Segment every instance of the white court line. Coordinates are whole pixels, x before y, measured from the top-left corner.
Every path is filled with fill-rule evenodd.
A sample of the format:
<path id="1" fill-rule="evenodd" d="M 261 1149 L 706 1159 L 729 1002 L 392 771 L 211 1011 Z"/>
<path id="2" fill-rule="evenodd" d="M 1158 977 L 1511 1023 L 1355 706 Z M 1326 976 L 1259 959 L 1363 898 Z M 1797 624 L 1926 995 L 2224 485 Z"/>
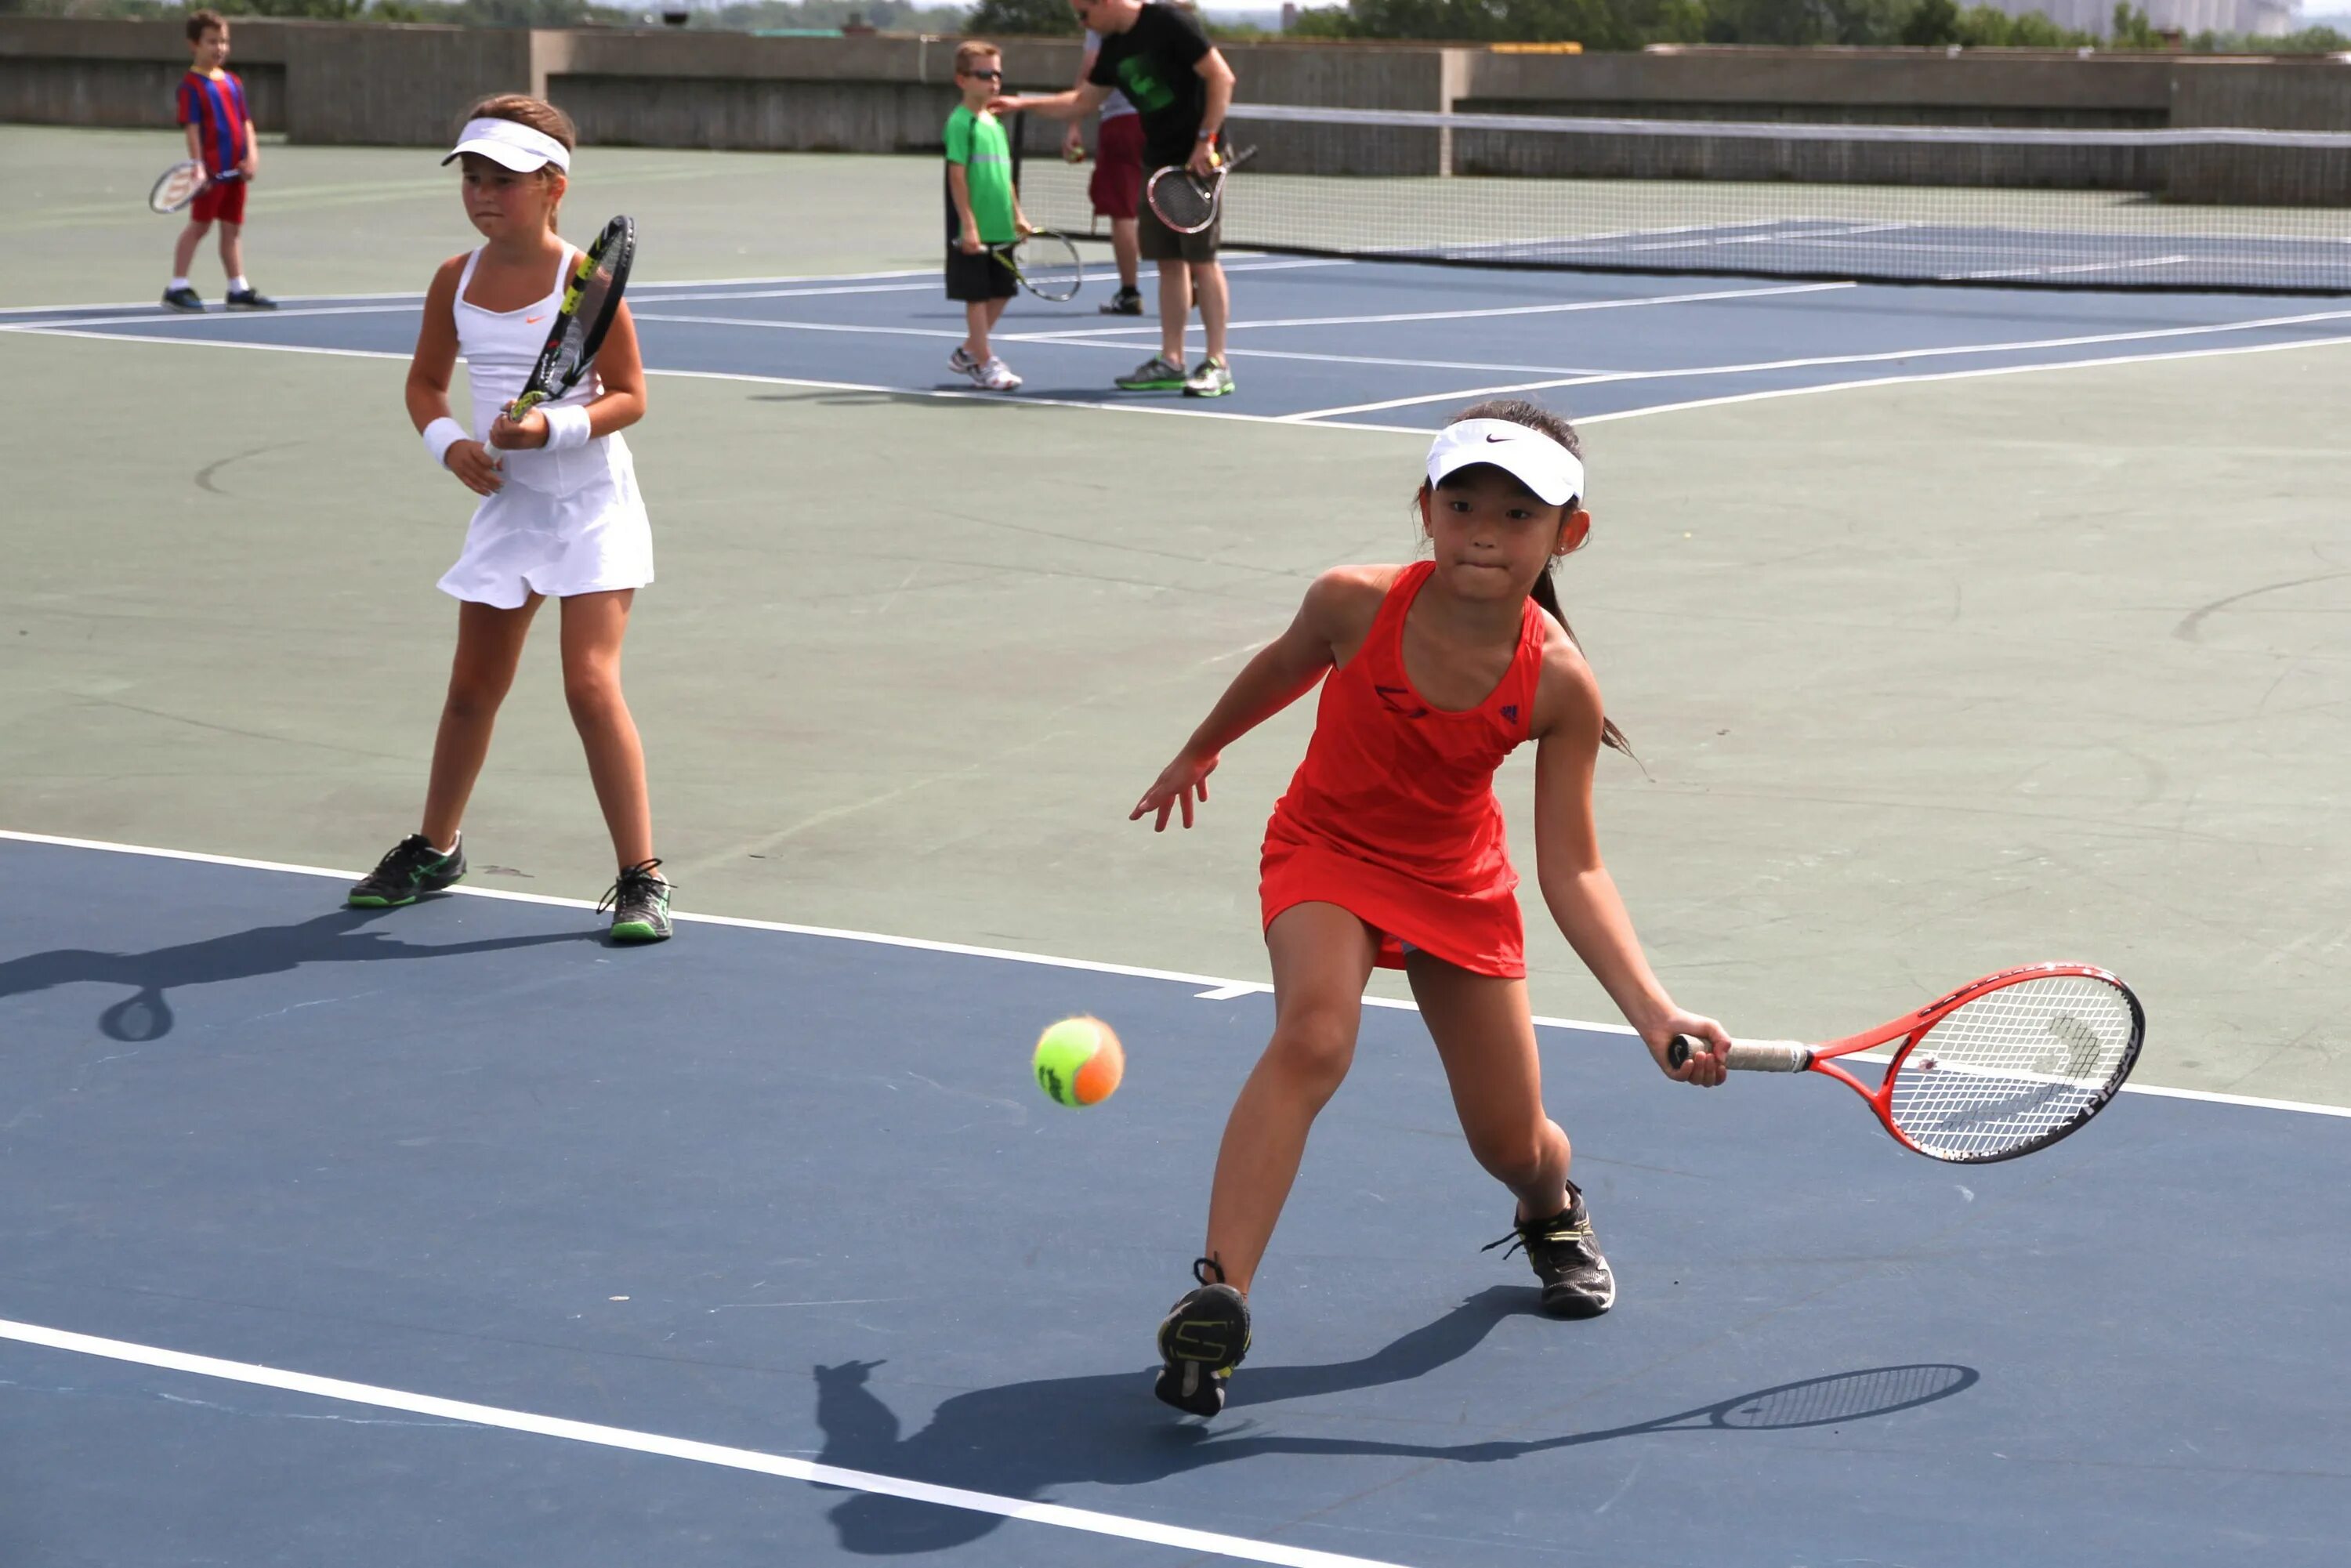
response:
<path id="1" fill-rule="evenodd" d="M 845 941 L 1088 972 L 1169 981 L 1203 988 L 1196 998 L 1226 1000 L 1271 991 L 1267 983 L 868 932 L 688 912 L 672 912 L 675 921 Z M 1 829 L 0 840 L 353 882 L 360 874 L 351 871 Z M 2122 1092 L 2351 1119 L 2351 1107 L 2128 1082 Z M 594 912 L 600 907 L 591 901 L 508 890 L 457 886 L 446 891 L 458 895 Z M 1536 1015 L 1531 1021 L 1538 1027 L 1631 1037 L 1635 1033 L 1629 1026 Z M 1364 996 L 1364 1005 L 1403 1011 L 1419 1010 L 1410 1000 Z M 1886 1059 L 1866 1054 L 1855 1060 L 1879 1061 Z"/>
<path id="2" fill-rule="evenodd" d="M 935 267 L 868 272 L 809 275 L 804 277 L 768 276 L 750 277 L 666 280 L 632 279 L 634 289 L 716 288 L 735 286 L 811 284 L 891 278 L 940 277 L 940 268 Z M 0 316 L 110 309 L 143 309 L 161 313 L 162 308 L 153 298 L 129 301 L 34 306 L 0 307 Z M 305 301 L 335 302 L 360 300 L 423 300 L 423 290 L 381 290 L 345 294 L 330 294 L 298 297 Z"/>
<path id="3" fill-rule="evenodd" d="M 1426 320 L 1449 320 L 1555 314 L 1770 297 L 1849 289 L 1859 286 L 1842 281 L 1712 290 L 1660 296 L 1640 296 L 1522 306 L 1322 317 L 1232 320 L 1228 330 L 1329 326 L 1381 324 Z M 1065 335 L 1082 336 L 1109 332 L 1156 332 L 1155 325 L 1099 329 Z"/>
<path id="4" fill-rule="evenodd" d="M 1896 376 L 1877 376 L 1856 380 L 1720 396 L 1576 417 L 1578 426 L 1733 404 L 1845 391 L 2039 372 L 2056 371 L 2290 350 L 2351 344 L 2351 336 L 2269 343 L 1994 367 Z"/>
<path id="5" fill-rule="evenodd" d="M 1391 1563 L 955 1488 L 817 1463 L 805 1459 L 452 1399 L 156 1347 L 0 1318 L 0 1339 L 53 1350 L 372 1407 L 817 1484 L 1244 1561 L 1301 1568 L 1400 1568 Z"/>
<path id="6" fill-rule="evenodd" d="M 1919 348 L 1714 366 L 1583 373 L 1558 379 L 1391 399 L 1283 415 L 1293 422 L 1306 422 L 1334 414 L 1374 412 L 1432 402 L 1516 392 L 1640 381 L 1706 377 L 1802 368 L 2033 350 L 2211 335 L 2351 319 L 2351 310 L 2335 310 L 2219 323 L 1935 348 Z"/>
<path id="7" fill-rule="evenodd" d="M 635 313 L 636 321 L 768 329 L 923 337 L 960 342 L 967 335 L 964 330 L 803 321 L 783 319 L 689 315 L 647 310 Z M 1531 372 L 1544 374 L 1604 377 L 1612 373 L 1586 368 L 1420 360 L 1230 348 L 1229 357 L 1413 369 Z M 1134 344 L 1092 340 L 1095 334 L 994 331 L 990 337 L 996 341 L 1106 350 L 1124 355 L 1136 351 Z M 1186 329 L 1187 340 L 1202 337 L 1202 329 L 1194 326 Z"/>
<path id="8" fill-rule="evenodd" d="M 1165 417 L 1193 418 L 1273 425 L 1288 424 L 1281 416 L 1185 406 L 1170 403 L 1054 398 L 1018 392 L 998 393 L 956 388 L 920 388 L 737 372 L 646 368 L 649 375 L 680 379 L 695 379 L 933 400 L 978 402 L 1015 407 L 1049 407 Z M 11 329 L 22 335 L 199 348 L 403 361 L 412 357 L 404 352 L 282 345 L 225 340 L 157 336 L 134 333 L 59 329 L 28 326 Z M 1430 432 L 1417 427 L 1330 420 L 1307 427 L 1426 436 Z"/>

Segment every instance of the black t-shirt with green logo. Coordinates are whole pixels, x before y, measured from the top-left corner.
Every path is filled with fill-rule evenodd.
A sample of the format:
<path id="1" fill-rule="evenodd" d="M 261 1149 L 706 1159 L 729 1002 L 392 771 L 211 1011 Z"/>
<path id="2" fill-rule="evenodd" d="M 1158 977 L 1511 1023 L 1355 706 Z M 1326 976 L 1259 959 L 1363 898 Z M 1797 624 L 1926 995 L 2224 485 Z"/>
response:
<path id="1" fill-rule="evenodd" d="M 1206 86 L 1195 68 L 1211 47 L 1196 23 L 1173 5 L 1150 2 L 1143 5 L 1135 24 L 1124 33 L 1103 33 L 1090 83 L 1119 89 L 1133 103 L 1144 124 L 1146 165 L 1152 169 L 1186 163 L 1192 155 L 1206 108 Z"/>

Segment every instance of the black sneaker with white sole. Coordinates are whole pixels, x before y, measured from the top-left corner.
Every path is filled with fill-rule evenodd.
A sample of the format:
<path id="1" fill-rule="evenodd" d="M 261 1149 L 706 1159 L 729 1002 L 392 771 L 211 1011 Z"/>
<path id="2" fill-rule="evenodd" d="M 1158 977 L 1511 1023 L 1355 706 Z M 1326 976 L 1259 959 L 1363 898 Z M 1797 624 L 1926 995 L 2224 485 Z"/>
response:
<path id="1" fill-rule="evenodd" d="M 1568 1207 L 1556 1216 L 1516 1221 L 1512 1233 L 1489 1245 L 1484 1250 L 1509 1245 L 1505 1258 L 1523 1249 L 1541 1285 L 1541 1310 L 1556 1318 L 1579 1319 L 1598 1316 L 1613 1307 L 1616 1289 L 1612 1269 L 1598 1249 L 1584 1198 L 1575 1184 L 1568 1182 Z"/>
<path id="2" fill-rule="evenodd" d="M 430 844 L 423 834 L 413 834 L 403 840 L 382 857 L 374 870 L 352 887 L 346 898 L 348 906 L 364 908 L 397 907 L 412 904 L 422 894 L 442 891 L 461 880 L 467 871 L 461 840 L 445 854 Z"/>
<path id="3" fill-rule="evenodd" d="M 202 298 L 190 287 L 168 287 L 162 297 L 162 304 L 169 308 L 183 312 L 201 313 L 205 309 Z"/>
<path id="4" fill-rule="evenodd" d="M 1217 1415 L 1224 1406 L 1228 1379 L 1249 1351 L 1251 1322 L 1241 1292 L 1224 1282 L 1223 1270 L 1211 1259 L 1196 1260 L 1193 1270 L 1199 1286 L 1176 1301 L 1157 1330 L 1157 1345 L 1163 1364 L 1155 1385 L 1155 1396 L 1180 1411 L 1205 1417 Z"/>

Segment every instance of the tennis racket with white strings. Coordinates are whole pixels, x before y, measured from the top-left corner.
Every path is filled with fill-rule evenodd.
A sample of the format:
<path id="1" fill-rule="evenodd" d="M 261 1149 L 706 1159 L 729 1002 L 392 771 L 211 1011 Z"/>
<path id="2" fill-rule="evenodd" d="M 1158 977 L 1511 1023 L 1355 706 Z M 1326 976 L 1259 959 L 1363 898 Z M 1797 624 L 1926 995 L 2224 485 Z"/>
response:
<path id="1" fill-rule="evenodd" d="M 1917 1010 L 1859 1034 L 1816 1046 L 1794 1041 L 1733 1041 L 1724 1065 L 1736 1071 L 1820 1072 L 1856 1091 L 1902 1145 L 1936 1159 L 1973 1165 L 2008 1159 L 2045 1148 L 2083 1126 L 2113 1098 L 2132 1071 L 2143 1042 L 2145 1021 L 2140 1001 L 2118 977 L 2099 968 L 2076 964 L 2049 963 L 2008 969 L 1984 977 Z M 1837 1063 L 1883 1047 L 1893 1047 L 1883 1079 L 1872 1088 Z M 1687 1036 L 1677 1036 L 1667 1052 L 1670 1064 L 1680 1068 L 1696 1047 Z"/>
<path id="2" fill-rule="evenodd" d="M 538 403 L 561 397 L 585 376 L 616 315 L 633 260 L 635 239 L 632 219 L 617 215 L 577 260 L 556 319 L 524 390 L 506 412 L 509 420 L 518 420 Z"/>
<path id="3" fill-rule="evenodd" d="M 229 183 L 242 178 L 240 171 L 231 170 L 216 177 L 208 177 L 202 164 L 193 161 L 183 161 L 167 169 L 152 188 L 149 202 L 152 211 L 161 214 L 175 214 L 183 210 L 211 183 Z"/>
<path id="4" fill-rule="evenodd" d="M 1010 246 L 989 246 L 990 253 L 1010 271 L 1023 288 L 1040 299 L 1058 303 L 1073 299 L 1083 283 L 1083 271 L 1078 249 L 1066 235 L 1051 230 L 1033 230 Z"/>
<path id="5" fill-rule="evenodd" d="M 1202 233 L 1214 224 L 1219 213 L 1225 177 L 1254 157 L 1257 149 L 1249 146 L 1224 155 L 1209 175 L 1196 175 L 1181 165 L 1164 167 L 1153 174 L 1146 187 L 1146 201 L 1162 223 L 1174 233 L 1186 234 Z"/>

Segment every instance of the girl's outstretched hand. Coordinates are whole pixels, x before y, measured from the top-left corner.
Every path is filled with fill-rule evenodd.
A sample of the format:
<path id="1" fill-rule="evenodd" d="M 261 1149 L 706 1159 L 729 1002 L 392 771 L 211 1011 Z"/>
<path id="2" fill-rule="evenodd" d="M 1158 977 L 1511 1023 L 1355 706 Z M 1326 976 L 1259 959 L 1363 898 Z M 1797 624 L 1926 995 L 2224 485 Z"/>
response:
<path id="1" fill-rule="evenodd" d="M 1183 752 L 1169 763 L 1129 815 L 1132 821 L 1155 812 L 1155 831 L 1165 831 L 1171 813 L 1179 809 L 1184 828 L 1194 826 L 1195 800 L 1204 804 L 1208 795 L 1207 779 L 1218 765 L 1218 757 L 1197 758 Z"/>
<path id="2" fill-rule="evenodd" d="M 1643 1038 L 1661 1071 L 1674 1080 L 1709 1087 L 1720 1085 L 1726 1076 L 1725 1057 L 1732 1040 L 1717 1020 L 1676 1009 L 1654 1030 L 1644 1031 Z M 1679 1071 L 1670 1065 L 1669 1053 L 1674 1039 L 1680 1034 L 1689 1037 L 1696 1047 Z"/>

